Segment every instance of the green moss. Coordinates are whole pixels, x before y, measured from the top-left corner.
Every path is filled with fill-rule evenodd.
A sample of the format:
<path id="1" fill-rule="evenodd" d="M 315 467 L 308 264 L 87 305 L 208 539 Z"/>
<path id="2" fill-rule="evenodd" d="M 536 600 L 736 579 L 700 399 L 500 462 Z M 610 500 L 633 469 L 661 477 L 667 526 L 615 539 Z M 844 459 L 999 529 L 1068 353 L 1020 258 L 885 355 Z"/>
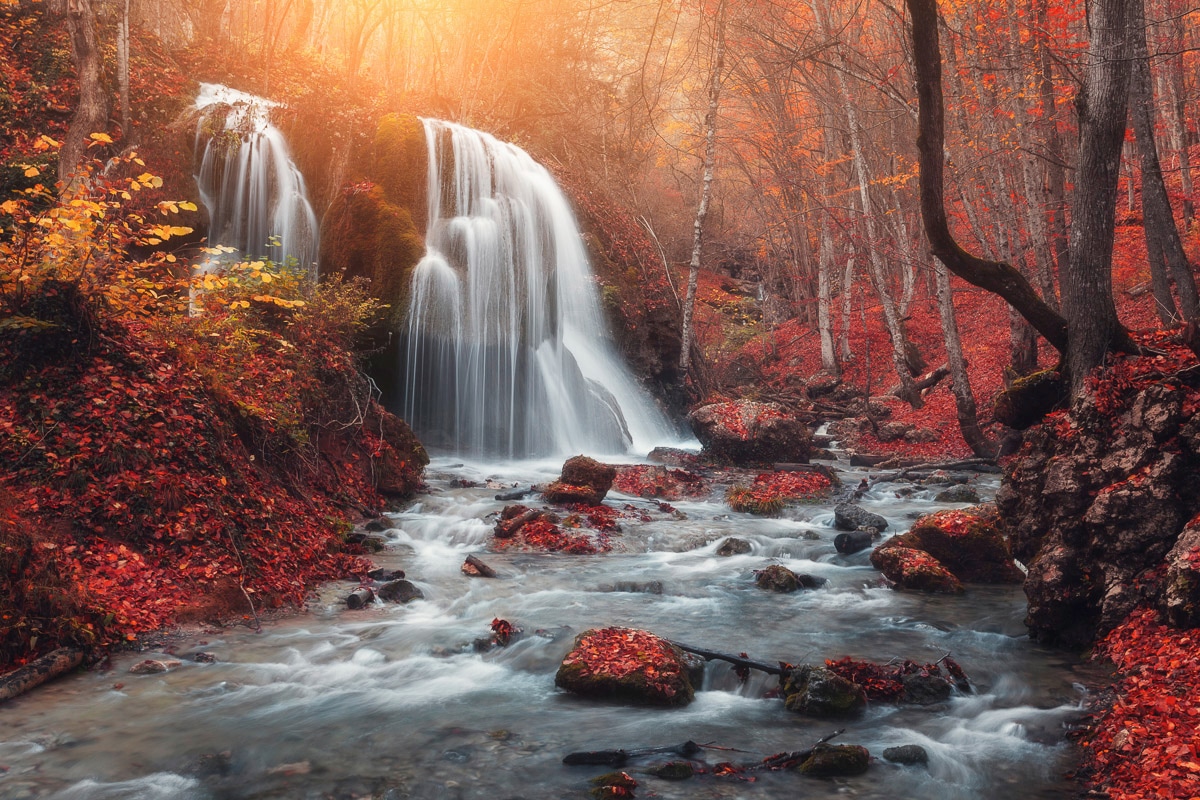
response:
<path id="1" fill-rule="evenodd" d="M 994 418 L 998 421 L 1015 429 L 1025 429 L 1038 422 L 1066 400 L 1067 385 L 1060 372 L 1051 369 L 1035 372 L 1014 381 L 1009 388 L 997 395 L 993 407 Z"/>
<path id="2" fill-rule="evenodd" d="M 339 197 L 330 209 L 322 235 L 321 259 L 327 273 L 340 273 L 347 277 L 363 277 L 369 280 L 371 294 L 390 307 L 389 319 L 396 324 L 408 309 L 412 270 L 424 254 L 425 243 L 409 211 L 386 200 L 383 190 L 377 186 L 367 191 L 356 192 Z"/>
<path id="3" fill-rule="evenodd" d="M 428 164 L 428 152 L 423 124 L 417 117 L 405 114 L 388 114 L 381 119 L 376 131 L 374 169 L 371 178 L 383 187 L 388 202 L 407 210 L 415 222 L 424 227 L 426 212 L 425 208 Z"/>

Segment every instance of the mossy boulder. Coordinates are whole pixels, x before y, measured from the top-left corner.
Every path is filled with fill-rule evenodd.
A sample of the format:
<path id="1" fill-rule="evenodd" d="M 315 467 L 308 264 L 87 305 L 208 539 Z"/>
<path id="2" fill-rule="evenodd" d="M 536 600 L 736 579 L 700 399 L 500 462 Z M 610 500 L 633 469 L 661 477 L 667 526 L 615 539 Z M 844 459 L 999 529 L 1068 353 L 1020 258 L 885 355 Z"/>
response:
<path id="1" fill-rule="evenodd" d="M 811 777 L 848 777 L 860 775 L 866 772 L 869 767 L 870 755 L 866 748 L 859 745 L 836 745 L 823 743 L 815 746 L 811 755 L 796 768 L 798 772 Z"/>
<path id="2" fill-rule="evenodd" d="M 1193 521 L 1181 534 L 1166 559 L 1167 569 L 1162 601 L 1162 606 L 1171 625 L 1184 629 L 1200 627 L 1200 523 Z"/>
<path id="3" fill-rule="evenodd" d="M 934 557 L 923 551 L 904 546 L 893 538 L 874 550 L 870 558 L 872 565 L 886 576 L 897 588 L 932 593 L 961 594 L 965 591 L 962 583 Z"/>
<path id="4" fill-rule="evenodd" d="M 784 676 L 782 683 L 782 691 L 785 698 L 785 705 L 788 710 L 816 717 L 829 718 L 853 717 L 861 714 L 867 706 L 867 695 L 861 686 L 825 668 L 804 665 L 793 669 Z"/>
<path id="5" fill-rule="evenodd" d="M 917 520 L 909 531 L 888 542 L 925 552 L 934 558 L 961 581 L 1000 584 L 1021 584 L 1025 576 L 1015 564 L 1007 542 L 999 529 L 998 515 L 993 504 L 958 510 L 946 510 L 927 515 Z"/>
<path id="6" fill-rule="evenodd" d="M 1015 429 L 1023 430 L 1039 422 L 1050 412 L 1065 402 L 1068 386 L 1062 374 L 1056 370 L 1042 370 L 1017 379 L 1006 389 L 996 396 L 993 406 L 993 414 L 996 421 Z"/>
<path id="7" fill-rule="evenodd" d="M 556 687 L 589 698 L 651 706 L 685 706 L 695 698 L 688 660 L 683 652 L 669 642 L 646 631 L 617 627 L 588 630 L 577 638 L 573 649 L 563 660 L 555 677 Z"/>
<path id="8" fill-rule="evenodd" d="M 415 116 L 406 114 L 387 114 L 379 121 L 374 141 L 374 163 L 373 178 L 384 190 L 387 201 L 408 211 L 415 225 L 424 230 L 427 218 L 428 148 L 423 122 Z"/>

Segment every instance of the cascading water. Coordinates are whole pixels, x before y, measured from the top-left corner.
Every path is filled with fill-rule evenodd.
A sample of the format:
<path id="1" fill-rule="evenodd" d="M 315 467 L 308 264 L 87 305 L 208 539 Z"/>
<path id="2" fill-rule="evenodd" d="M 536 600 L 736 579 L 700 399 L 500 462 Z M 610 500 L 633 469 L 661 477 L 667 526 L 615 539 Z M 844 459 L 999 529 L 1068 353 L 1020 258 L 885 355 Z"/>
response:
<path id="1" fill-rule="evenodd" d="M 672 437 L 669 423 L 621 364 L 607 338 L 593 276 L 571 207 L 548 171 L 519 148 L 463 126 L 436 120 L 423 120 L 429 153 L 427 253 L 414 270 L 405 344 L 402 349 L 403 400 L 401 412 L 425 443 L 462 454 L 513 458 L 586 452 L 593 454 L 645 450 Z"/>
<path id="2" fill-rule="evenodd" d="M 234 247 L 242 257 L 264 257 L 280 264 L 292 264 L 315 275 L 320 228 L 309 201 L 303 176 L 291 159 L 283 134 L 270 122 L 269 112 L 277 103 L 216 84 L 203 83 L 195 107 L 203 112 L 197 127 L 196 150 L 201 156 L 195 179 L 203 202 L 210 215 L 209 243 Z M 223 118 L 212 112 L 217 105 L 227 108 Z"/>

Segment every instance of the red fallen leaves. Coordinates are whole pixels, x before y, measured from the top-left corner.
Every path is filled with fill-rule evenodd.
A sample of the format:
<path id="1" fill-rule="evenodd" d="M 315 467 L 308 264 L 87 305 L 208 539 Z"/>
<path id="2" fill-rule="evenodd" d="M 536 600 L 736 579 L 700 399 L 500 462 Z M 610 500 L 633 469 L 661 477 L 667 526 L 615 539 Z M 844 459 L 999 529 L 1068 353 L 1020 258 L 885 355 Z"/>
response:
<path id="1" fill-rule="evenodd" d="M 521 631 L 514 626 L 509 621 L 495 617 L 490 624 L 493 641 L 499 646 L 503 647 L 508 645 L 511 641 L 513 636 Z"/>
<path id="2" fill-rule="evenodd" d="M 707 495 L 710 489 L 703 476 L 681 469 L 652 465 L 635 465 L 618 468 L 618 473 L 613 485 L 614 489 L 623 493 L 645 498 L 662 498 L 668 500 L 678 500 L 689 497 L 702 497 Z"/>
<path id="3" fill-rule="evenodd" d="M 576 647 L 563 660 L 556 681 L 561 686 L 570 685 L 618 686 L 624 683 L 637 686 L 639 692 L 648 699 L 669 704 L 690 701 L 691 690 L 680 653 L 662 638 L 641 630 L 616 627 L 592 630 L 582 635 Z"/>
<path id="4" fill-rule="evenodd" d="M 1200 794 L 1200 702 L 1196 700 L 1195 687 L 1200 684 L 1200 660 L 1197 656 L 1198 632 L 1170 628 L 1161 623 L 1155 611 L 1140 608 L 1105 637 L 1097 648 L 1097 655 L 1109 658 L 1120 671 L 1111 702 L 1098 714 L 1079 742 L 1085 750 L 1085 763 L 1080 775 L 1094 788 L 1113 800 L 1140 800 L 1144 798 L 1193 798 Z"/>
<path id="5" fill-rule="evenodd" d="M 777 515 L 788 501 L 811 502 L 827 496 L 832 491 L 832 482 L 824 475 L 817 472 L 778 472 L 758 474 L 750 487 L 738 486 L 730 487 L 725 498 L 733 510 L 766 516 Z"/>
<path id="6" fill-rule="evenodd" d="M 732 402 L 714 403 L 713 410 L 723 426 L 743 440 L 749 440 L 750 432 L 743 412 L 747 410 L 747 405 Z M 787 415 L 776 409 L 760 404 L 755 404 L 751 406 L 754 414 L 753 421 L 759 424 L 772 419 L 784 419 Z"/>
<path id="7" fill-rule="evenodd" d="M 844 657 L 838 660 L 826 660 L 825 665 L 832 672 L 863 687 L 869 699 L 890 702 L 899 700 L 904 694 L 903 678 L 909 675 L 929 675 L 945 677 L 960 687 L 969 685 L 965 672 L 954 660 L 947 656 L 937 663 L 922 664 L 909 660 L 880 664 Z"/>
<path id="8" fill-rule="evenodd" d="M 498 549 L 514 549 L 586 555 L 610 551 L 611 546 L 604 534 L 599 533 L 594 536 L 583 533 L 568 533 L 558 526 L 544 519 L 538 519 L 526 523 L 513 536 L 506 538 L 494 538 L 494 546 Z"/>

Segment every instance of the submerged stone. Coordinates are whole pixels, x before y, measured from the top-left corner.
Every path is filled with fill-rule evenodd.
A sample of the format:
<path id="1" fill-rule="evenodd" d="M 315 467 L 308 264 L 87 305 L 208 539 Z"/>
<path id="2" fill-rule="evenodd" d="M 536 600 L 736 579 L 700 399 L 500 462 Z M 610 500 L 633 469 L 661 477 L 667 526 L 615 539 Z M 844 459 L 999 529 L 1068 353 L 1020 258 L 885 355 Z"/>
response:
<path id="1" fill-rule="evenodd" d="M 805 665 L 793 669 L 784 677 L 781 688 L 785 698 L 785 707 L 790 711 L 817 717 L 832 718 L 857 716 L 865 710 L 867 703 L 866 693 L 860 686 L 826 668 Z"/>
<path id="2" fill-rule="evenodd" d="M 866 748 L 859 745 L 837 745 L 822 743 L 814 747 L 812 755 L 797 767 L 798 771 L 810 777 L 849 777 L 864 774 L 869 768 L 870 755 Z"/>

